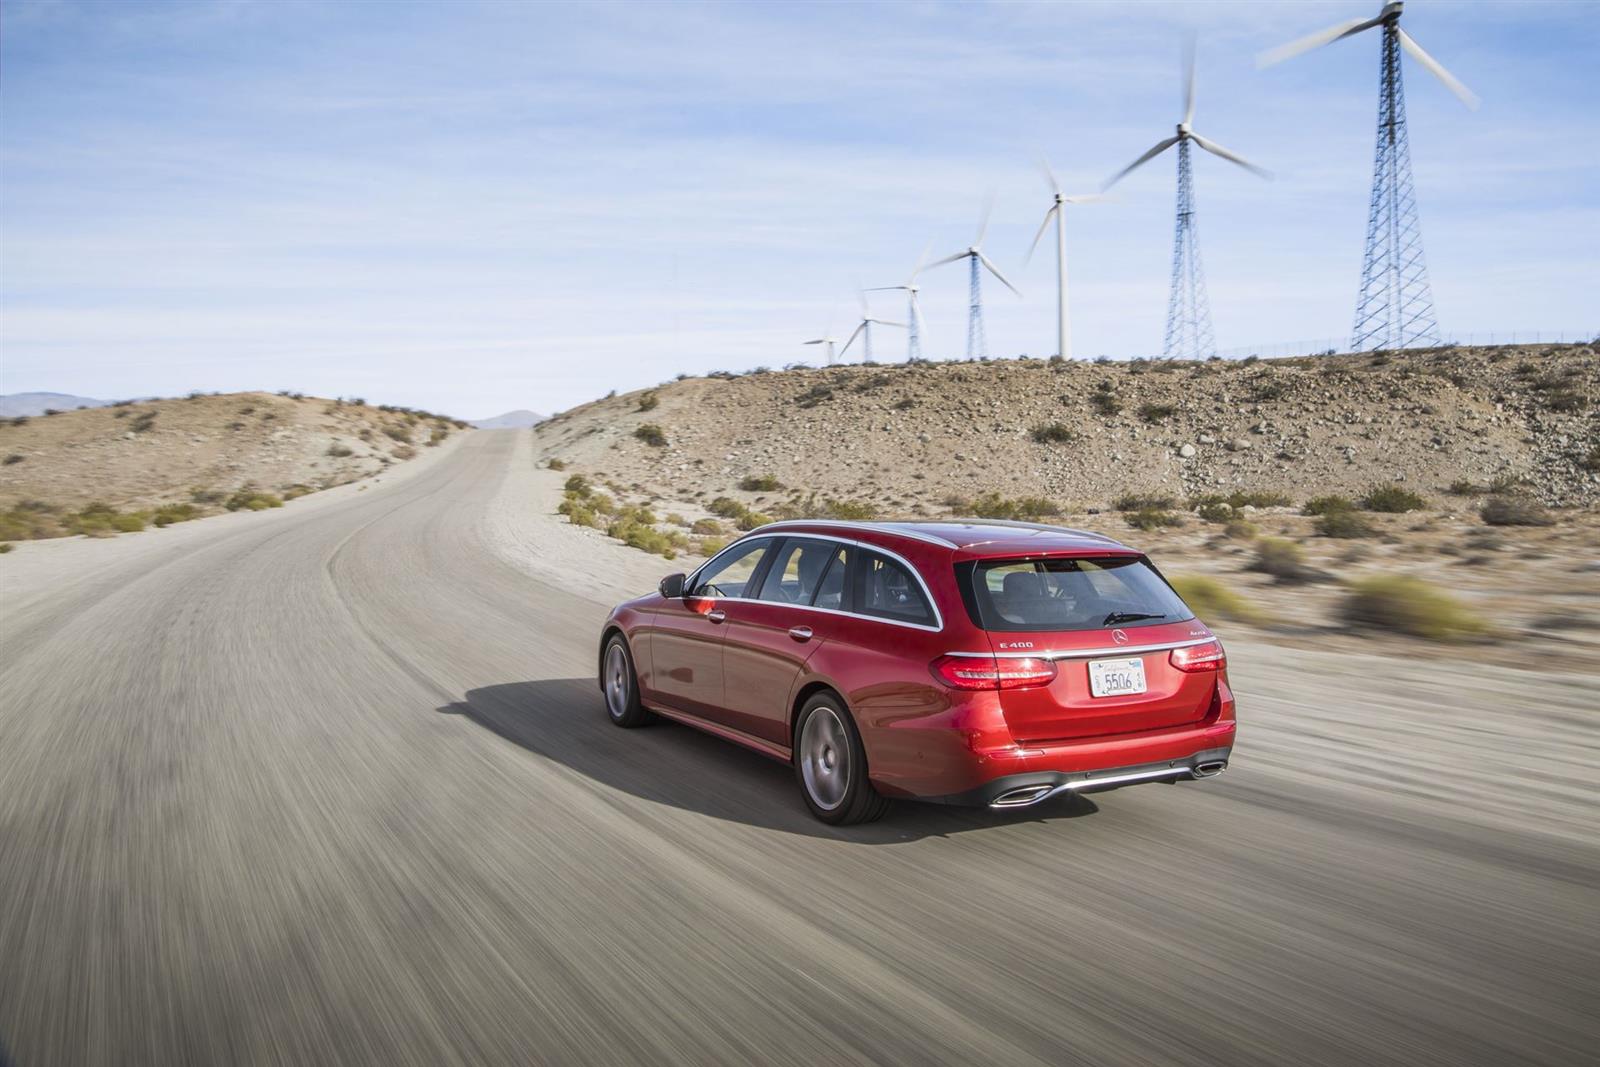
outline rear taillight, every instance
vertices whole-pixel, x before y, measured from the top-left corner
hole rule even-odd
[[[1056,678],[1056,663],[1047,659],[1031,657],[957,656],[946,654],[929,665],[935,677],[952,688],[967,690],[1013,690],[1034,688],[1047,685]]]
[[[1218,671],[1226,668],[1226,658],[1224,650],[1220,642],[1215,639],[1198,644],[1172,649],[1169,657],[1171,665],[1178,670],[1192,673]]]

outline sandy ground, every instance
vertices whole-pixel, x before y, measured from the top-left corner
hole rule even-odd
[[[857,1063],[1574,1064],[1599,1043],[1600,939],[1595,933],[1597,740],[1593,675],[1281,648],[1226,630],[1244,723],[1233,769],[1215,782],[1131,789],[1007,816],[904,804],[874,826],[832,831],[808,817],[788,769],[678,726],[623,732],[607,724],[593,677],[596,630],[611,599],[653,581],[661,562],[562,526],[547,513],[552,476],[525,466],[516,433],[475,433],[408,476],[251,515],[111,541],[28,546],[0,559],[7,595],[0,636],[0,1042],[17,1064]],[[583,597],[536,577],[571,567],[595,576]]]

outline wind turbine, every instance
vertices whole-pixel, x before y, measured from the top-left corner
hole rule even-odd
[[[823,337],[802,342],[806,345],[825,345],[827,365],[832,366],[835,362],[835,347],[838,339],[832,337],[831,322]]]
[[[986,233],[992,208],[992,197],[985,207],[976,239],[967,249],[929,264],[930,268],[965,259],[970,260],[969,309],[969,327],[966,357],[970,360],[988,356],[982,313],[980,264],[1020,298],[1021,294],[999,271],[997,267],[982,253],[981,246]]]
[[[1030,261],[1053,216],[1056,224],[1056,251],[1058,282],[1058,352],[1062,358],[1071,358],[1071,344],[1069,322],[1064,215],[1064,205],[1091,202],[1105,198],[1099,194],[1064,196],[1058,181],[1046,162],[1041,160],[1040,165],[1053,193],[1053,200],[1034,239],[1025,262]]]
[[[921,337],[924,325],[920,310],[918,295],[920,288],[916,283],[916,279],[923,270],[927,255],[931,248],[931,241],[919,258],[916,266],[905,284],[896,286],[870,288],[864,291],[905,291],[908,296],[908,338],[907,363],[916,362],[922,359]]]
[[[1382,36],[1377,144],[1362,276],[1351,342],[1352,350],[1408,347],[1415,344],[1438,345],[1440,337],[1424,260],[1410,160],[1400,60],[1402,48],[1469,107],[1476,109],[1479,98],[1419,46],[1399,25],[1403,4],[1397,0],[1385,4],[1375,18],[1349,20],[1260,55],[1257,66],[1268,66],[1341,39],[1381,26]]]
[[[1101,190],[1107,189],[1135,169],[1176,145],[1178,149],[1178,183],[1175,239],[1164,354],[1168,358],[1202,359],[1215,355],[1215,344],[1196,230],[1190,152],[1190,143],[1266,178],[1271,174],[1240,156],[1192,131],[1195,108],[1195,65],[1193,38],[1187,41],[1184,53],[1184,111],[1173,136],[1162,140],[1106,182]]]
[[[864,292],[858,293],[862,309],[862,318],[839,352],[841,357],[847,353],[857,336],[861,336],[863,341],[863,363],[873,363],[871,328],[874,324],[904,328],[906,324],[872,317]]]

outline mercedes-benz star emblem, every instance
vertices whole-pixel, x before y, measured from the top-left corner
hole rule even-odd
[[[1116,644],[1121,645],[1127,643],[1129,639],[1127,634],[1121,629],[1115,629],[1112,633],[1112,638]]]

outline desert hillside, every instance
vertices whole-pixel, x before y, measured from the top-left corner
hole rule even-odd
[[[1358,494],[1377,482],[1396,482],[1423,494],[1440,494],[1453,484],[1517,480],[1549,506],[1587,505],[1600,501],[1600,358],[1590,344],[1433,350],[1262,361],[1090,363],[1035,360],[854,366],[688,379],[587,404],[550,418],[533,431],[546,455],[666,494],[737,495],[741,479],[766,476],[837,499],[868,500],[886,513],[943,514],[942,500],[992,493],[1047,497],[1068,509],[1102,506],[1129,492],[1183,497],[1242,489],[1285,493],[1296,500],[1323,493]],[[656,445],[634,434],[646,424],[660,429]]]
[[[10,518],[3,535],[11,539],[85,531],[107,524],[81,520],[82,510],[94,505],[97,514],[161,510],[186,518],[241,501],[266,501],[299,495],[366,477],[416,455],[419,448],[441,441],[464,424],[426,413],[297,395],[250,392],[134,402],[0,421],[0,513]]]

